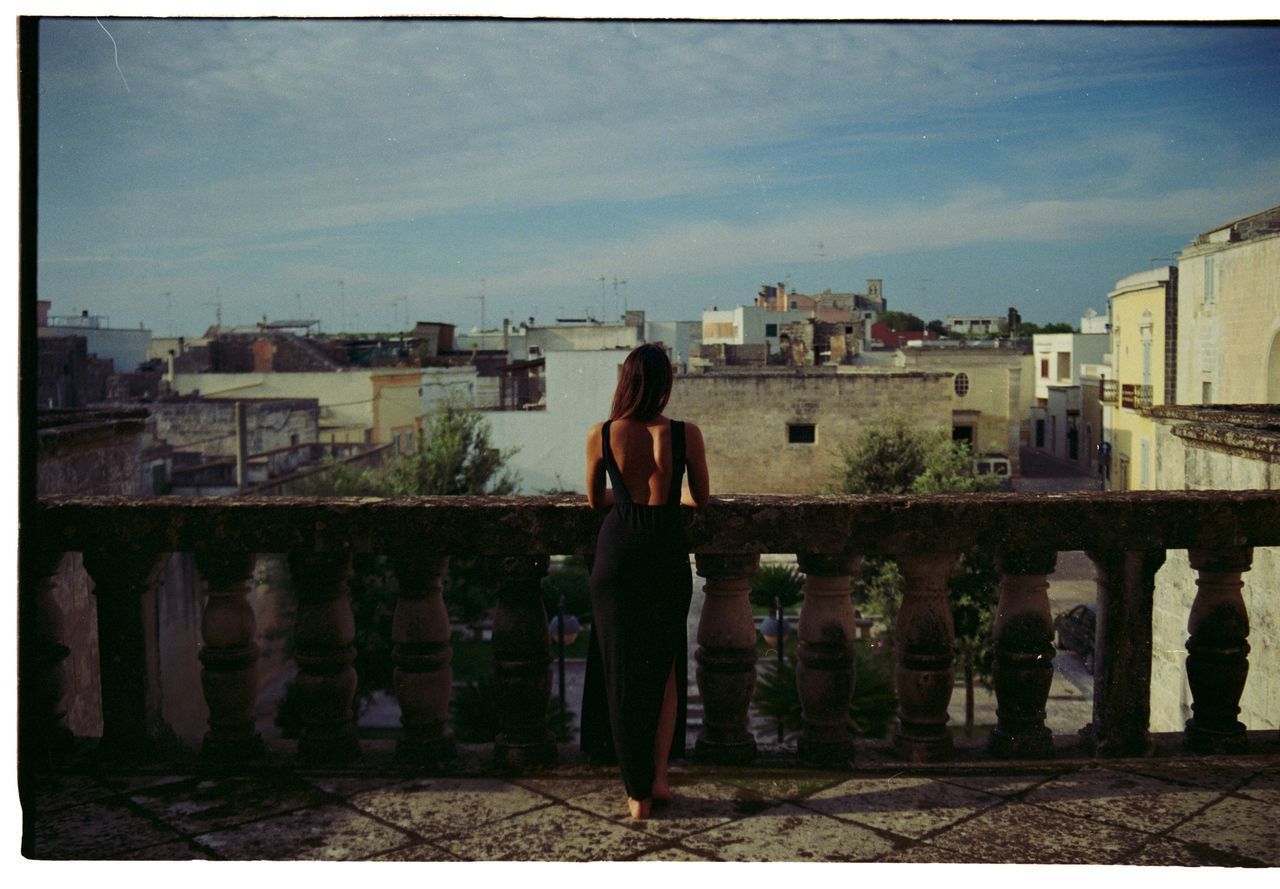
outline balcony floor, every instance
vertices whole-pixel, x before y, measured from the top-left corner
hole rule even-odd
[[[39,859],[183,860],[191,859],[272,860],[797,861],[1280,866],[1280,738],[1262,731],[1247,756],[1215,757],[1179,755],[1173,737],[1157,739],[1165,754],[1149,759],[1097,760],[1068,754],[1049,763],[999,762],[962,750],[952,764],[905,767],[882,752],[861,750],[851,772],[797,767],[793,751],[765,749],[750,769],[684,764],[672,769],[677,800],[646,823],[630,822],[616,771],[575,763],[572,748],[562,747],[562,766],[517,777],[493,774],[488,746],[464,747],[449,769],[416,776],[395,765],[384,741],[369,745],[359,767],[340,770],[304,770],[281,758],[254,771],[214,772],[189,762],[105,771],[86,766],[25,781],[24,856]]]

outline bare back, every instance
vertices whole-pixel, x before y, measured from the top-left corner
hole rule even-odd
[[[648,424],[631,420],[617,420],[610,424],[610,450],[632,501],[644,505],[664,505],[671,482],[673,456],[671,434],[671,421],[661,416]]]

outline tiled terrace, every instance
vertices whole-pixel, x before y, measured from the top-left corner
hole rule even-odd
[[[614,770],[581,763],[572,749],[552,743],[544,718],[550,690],[546,617],[536,590],[549,553],[588,552],[597,519],[573,498],[340,501],[273,499],[93,498],[41,502],[25,526],[21,619],[24,852],[32,858],[140,858],[501,860],[740,860],[1261,865],[1280,864],[1280,738],[1275,731],[1248,732],[1235,719],[1247,663],[1247,618],[1238,588],[1254,546],[1280,545],[1280,496],[1274,492],[896,498],[728,497],[693,519],[689,535],[706,585],[697,637],[698,684],[705,713],[690,760],[676,774],[677,803],[647,823],[630,823]],[[210,725],[201,754],[158,754],[139,603],[159,553],[193,551],[208,584],[201,662]],[[440,577],[448,553],[485,553],[505,560],[494,627],[494,658],[504,712],[495,745],[455,745],[448,727],[449,644]],[[800,629],[802,725],[796,745],[770,748],[747,730],[755,657],[746,589],[760,552],[796,551],[807,577]],[[299,601],[294,648],[311,715],[295,750],[263,749],[254,726],[253,619],[243,600],[253,552],[289,552]],[[998,724],[986,739],[956,739],[945,724],[954,673],[945,580],[958,551],[991,540],[1005,574],[996,624]],[[853,631],[848,576],[868,553],[894,554],[907,577],[897,640],[898,726],[889,742],[855,741],[841,717],[857,687],[848,647]],[[353,623],[344,581],[353,551],[390,554],[402,578],[394,632],[403,730],[397,741],[360,739],[351,716]],[[1053,734],[1044,723],[1053,653],[1046,578],[1062,550],[1087,550],[1099,570],[1099,610],[1093,722],[1080,734]],[[1152,578],[1165,548],[1191,548],[1202,591],[1191,617],[1190,661],[1196,713],[1185,734],[1152,736],[1147,730]],[[49,565],[64,551],[81,551],[98,590],[103,739],[68,739],[59,705],[58,666],[65,654],[48,610]]]
[[[1249,755],[1186,758],[1176,737],[1159,738],[1157,757],[1098,761],[1068,750],[1051,763],[994,762],[963,750],[948,765],[908,767],[870,752],[849,772],[797,766],[793,751],[765,749],[750,768],[687,764],[674,770],[676,802],[647,822],[630,822],[614,770],[575,764],[573,751],[564,747],[562,766],[506,777],[493,773],[490,748],[464,746],[450,769],[415,775],[394,764],[389,751],[368,752],[360,769],[300,770],[283,761],[254,770],[219,771],[158,767],[129,771],[77,770],[40,778],[28,795],[27,856],[55,859],[162,859],[440,861],[775,861],[1280,866],[1280,751],[1273,733],[1261,733]]]

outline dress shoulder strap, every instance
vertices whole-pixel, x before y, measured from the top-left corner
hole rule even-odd
[[[672,420],[670,429],[672,452],[672,468],[671,481],[666,502],[669,505],[679,506],[683,476],[685,469],[685,422]]]
[[[610,432],[612,420],[608,420],[603,424],[601,432],[603,457],[606,471],[613,489],[615,501],[620,500],[630,502],[630,496],[613,455],[610,440]]]

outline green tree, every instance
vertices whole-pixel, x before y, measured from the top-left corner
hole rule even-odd
[[[877,320],[885,323],[891,332],[925,331],[925,321],[912,313],[893,310],[878,313]]]
[[[951,440],[944,431],[920,431],[897,416],[867,426],[854,442],[841,448],[842,462],[836,472],[833,487],[836,492],[851,494],[897,493],[969,493],[997,489],[998,480],[975,474],[968,446]],[[952,613],[956,631],[954,652],[966,679],[966,731],[972,731],[975,681],[989,677],[990,653],[989,627],[998,596],[999,577],[989,554],[976,549],[961,556],[950,580]],[[854,598],[881,617],[887,635],[891,635],[902,595],[902,575],[893,559],[867,558],[854,585]]]
[[[1071,324],[1064,322],[1054,322],[1043,325],[1039,325],[1029,322],[1022,322],[1014,327],[1010,333],[1010,337],[1021,338],[1028,338],[1038,333],[1044,334],[1061,333],[1071,333],[1075,331]]]

